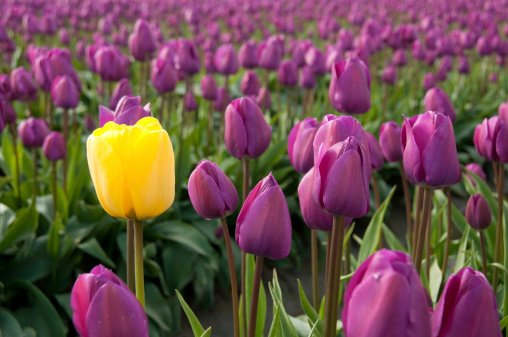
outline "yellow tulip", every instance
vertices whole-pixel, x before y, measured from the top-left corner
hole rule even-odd
[[[175,189],[175,165],[173,148],[167,132],[163,129],[157,119],[150,117],[145,117],[138,121],[134,126],[120,125],[110,122],[93,132],[87,140],[87,156],[89,168],[99,201],[108,214],[115,217],[136,220],[142,220],[156,217],[169,208],[174,201]]]

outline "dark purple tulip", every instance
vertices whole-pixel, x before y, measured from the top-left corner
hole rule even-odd
[[[205,71],[208,74],[212,74],[216,72],[216,70],[214,60],[214,56],[212,52],[205,52],[204,57],[204,62],[203,60]]]
[[[488,38],[484,36],[481,36],[478,40],[476,44],[477,52],[482,56],[486,56],[491,54],[492,53],[492,49],[489,42]]]
[[[109,106],[110,110],[115,110],[117,105],[121,98],[125,96],[133,96],[133,91],[129,81],[128,78],[124,78],[117,83],[111,95]]]
[[[35,59],[32,70],[33,70],[35,80],[37,84],[40,88],[46,92],[50,92],[53,79],[49,71],[49,61],[47,55],[41,55]]]
[[[271,94],[269,89],[264,87],[259,90],[255,100],[257,105],[263,110],[265,110],[270,109],[272,105],[271,98]]]
[[[459,59],[458,70],[459,73],[464,74],[469,74],[470,70],[470,69],[467,57],[463,56],[462,55]]]
[[[473,141],[478,152],[481,156],[493,162],[499,161],[503,163],[508,162],[508,124],[501,118],[496,116],[489,119],[485,118],[482,123],[476,126],[474,134]]]
[[[67,46],[70,44],[70,37],[66,29],[64,28],[60,30],[59,34],[59,38],[61,43]]]
[[[84,117],[84,124],[87,131],[92,132],[96,129],[96,124],[92,116],[91,115],[87,113]]]
[[[383,154],[385,159],[389,162],[400,162],[403,158],[403,153],[401,141],[401,129],[394,121],[390,121],[381,125],[379,133],[379,143]]]
[[[299,85],[303,88],[307,89],[311,89],[315,87],[316,83],[316,80],[315,75],[312,69],[313,68],[307,67],[309,66],[304,66],[302,69],[300,77]]]
[[[334,48],[333,50],[329,51],[326,58],[325,67],[327,72],[330,72],[334,64],[335,64],[345,58],[344,57],[341,51]]]
[[[293,86],[297,84],[298,80],[298,70],[296,65],[293,61],[287,60],[283,61],[282,61],[277,72],[278,80],[282,85],[289,86]]]
[[[421,61],[425,60],[426,54],[423,46],[419,40],[415,40],[413,43],[412,48],[412,54],[414,59]]]
[[[39,119],[30,117],[19,124],[18,128],[18,132],[21,140],[24,146],[31,148],[42,147],[45,137],[49,134],[49,129],[47,124],[44,119]]]
[[[2,114],[5,123],[7,124],[11,124],[16,122],[17,116],[15,111],[11,105],[7,100],[4,100],[0,99],[0,111]]]
[[[428,73],[424,75],[422,85],[424,90],[429,90],[434,87],[435,87],[436,81],[436,80],[433,74],[432,73]]]
[[[392,65],[388,65],[383,71],[381,78],[381,81],[384,83],[391,84],[393,85],[395,83],[396,79],[396,68]]]
[[[37,17],[33,14],[29,13],[30,14],[25,14],[22,21],[23,27],[26,33],[30,35],[34,35],[39,33],[40,31],[40,22]]]
[[[32,74],[23,67],[18,67],[11,72],[10,79],[10,83],[16,99],[23,101],[31,101],[35,100],[37,93],[37,88],[32,78]]]
[[[418,275],[411,262],[411,258],[405,253],[383,249],[375,253],[362,263],[351,279],[344,296],[344,308],[342,312],[342,319],[345,335],[349,337],[373,337],[398,336],[429,337],[431,333],[431,326],[429,308],[426,293]]]
[[[5,100],[9,101],[13,100],[14,96],[14,94],[12,90],[9,76],[5,74],[0,74],[0,100]]]
[[[85,42],[82,40],[78,40],[75,46],[75,50],[76,58],[81,61],[85,60],[86,50]]]
[[[370,201],[369,183],[371,175],[371,165],[370,160],[367,160],[370,156],[354,137],[348,137],[347,139],[334,145],[327,149],[324,143],[319,147],[315,169],[314,198],[319,207],[334,215],[339,216],[356,218],[364,216],[369,211]],[[317,139],[316,135],[315,144]]]
[[[288,152],[291,163],[297,172],[304,174],[308,172],[314,165],[314,153],[313,146],[314,138],[318,130],[320,123],[314,118],[308,117],[294,126],[289,135],[288,140]]]
[[[508,103],[501,103],[498,109],[498,114],[501,119],[503,119],[508,125]],[[1,83],[0,85],[0,93],[1,91]]]
[[[66,75],[62,75],[55,78],[52,84],[51,91],[51,95],[54,105],[57,107],[65,109],[72,109],[78,106],[80,96],[78,90],[70,76]]]
[[[491,210],[486,200],[482,195],[478,193],[470,197],[467,204],[465,213],[466,219],[469,225],[476,230],[480,230],[488,228],[490,226],[492,218]]]
[[[213,75],[204,75],[201,81],[201,90],[203,98],[209,101],[215,101],[218,97],[218,89],[217,84],[213,76]]]
[[[273,36],[266,41],[260,43],[257,50],[257,55],[260,68],[261,67],[268,70],[277,70],[279,66],[282,56],[282,52],[281,48],[279,44]]]
[[[292,229],[289,211],[285,197],[275,178],[270,174],[259,182],[249,194],[238,216],[236,225],[235,238],[238,245],[244,252],[258,256],[262,256],[275,260],[284,258],[288,256],[291,248],[291,235]]]
[[[80,275],[73,287],[71,295],[71,305],[73,312],[73,321],[77,331],[83,337],[132,336],[149,337],[148,326],[148,319],[142,306],[124,282],[110,270],[100,265],[92,269],[90,273]]]
[[[393,64],[398,67],[402,67],[406,65],[407,63],[407,57],[404,49],[399,49],[394,53],[393,58]]]
[[[101,128],[108,122],[112,121],[117,124],[124,124],[130,126],[134,125],[142,118],[151,116],[150,103],[149,103],[143,107],[141,105],[141,97],[128,96],[124,96],[119,101],[114,112],[107,108],[103,106],[99,106],[99,123]]]
[[[114,82],[121,80],[121,79],[129,77],[129,70],[128,72],[129,63],[128,59],[124,56],[118,48],[113,46],[105,46],[98,49],[94,56],[96,71],[103,81]]]
[[[471,177],[467,171],[470,171],[478,176],[483,180],[486,181],[486,175],[482,168],[479,164],[475,163],[470,163],[465,166],[466,172],[466,177],[469,179],[473,186],[476,186],[476,184],[472,177]]]
[[[296,44],[293,49],[292,54],[292,59],[295,63],[299,69],[305,66],[305,53],[310,46],[311,46],[310,42],[308,43],[304,41],[303,41],[296,43]]]
[[[214,100],[214,110],[218,111],[222,113],[231,102],[232,100],[228,90],[224,87],[220,87],[218,90],[218,95],[216,100]]]
[[[42,147],[42,151],[44,155],[48,160],[53,161],[61,160],[65,158],[67,154],[65,141],[62,135],[58,132],[53,131],[46,136],[43,143]]]
[[[350,114],[362,114],[368,111],[371,106],[370,81],[370,73],[364,62],[357,57],[353,57],[345,61],[339,62],[332,67],[332,73],[329,91],[329,98],[332,105],[337,111]]]
[[[442,113],[443,115],[447,116],[451,119],[452,123],[456,120],[456,113],[454,108],[450,99],[444,90],[439,88],[435,87],[428,90],[424,98],[424,103],[426,111],[434,111],[438,113]]]
[[[231,75],[235,74],[238,70],[238,61],[237,57],[236,52],[232,44],[226,44],[219,47],[216,52],[214,58],[214,64],[216,69],[219,74],[226,75]]]
[[[151,58],[156,49],[156,42],[154,37],[150,26],[145,20],[141,19],[137,19],[133,31],[129,37],[128,43],[129,49],[134,58],[138,61],[142,62],[147,60]]]
[[[228,151],[232,156],[240,160],[245,156],[252,158],[257,158],[268,148],[271,138],[271,128],[267,123],[261,110],[251,99],[245,97],[234,100],[227,108],[225,114],[225,144]]]
[[[446,55],[441,59],[440,66],[441,67],[448,72],[452,70],[453,68],[453,63],[451,58],[450,55]]]
[[[431,318],[432,324],[432,337],[462,336],[467,337],[475,337],[484,336],[501,337],[502,335],[499,325],[499,321],[496,298],[492,288],[483,274],[474,270],[469,267],[465,267],[459,271],[456,275],[451,274],[446,283],[443,292]]]
[[[238,60],[240,65],[244,68],[251,69],[257,67],[258,65],[257,45],[255,40],[250,40],[242,44],[238,52]]]
[[[98,26],[100,32],[104,35],[110,35],[112,31],[112,28],[113,24],[110,18],[108,17],[103,17],[99,19]]]
[[[192,111],[197,110],[198,106],[198,104],[194,95],[192,92],[188,92],[184,95],[183,100],[183,104],[184,110],[189,112]]]
[[[410,120],[406,118],[401,131],[401,140],[403,148],[403,158],[404,168],[408,179],[412,184],[431,187],[442,187],[452,185],[458,182],[461,177],[461,171],[458,158],[453,127],[450,118],[440,113],[429,111],[424,114],[416,116]]]
[[[189,196],[192,203],[197,213],[202,217],[206,219],[215,219],[224,217],[234,212],[238,205],[238,195],[234,185],[231,181],[219,167],[216,163],[204,160],[200,162],[190,176],[188,184]]]
[[[175,47],[176,47],[174,59],[175,65],[175,69],[189,76],[197,74],[200,70],[200,60],[198,52],[193,42],[186,39],[181,38],[176,42]]]
[[[345,29],[341,29],[338,34],[338,45],[341,50],[346,51],[351,50],[353,47],[354,33],[350,30]]]
[[[96,73],[96,67],[95,60],[94,56],[97,51],[101,46],[94,44],[86,47],[85,55],[85,59],[88,66],[90,70],[94,73]]]
[[[240,88],[243,94],[248,96],[252,95],[256,96],[258,94],[261,84],[259,79],[255,71],[251,70],[249,70],[243,73],[245,74],[242,77],[240,84]]]
[[[326,57],[324,53],[316,47],[312,46],[312,47],[308,48],[305,54],[305,62],[307,66],[311,67],[315,75],[322,76],[330,70],[326,68]]]
[[[369,150],[371,159],[372,170],[377,170],[381,169],[384,163],[383,154],[380,145],[375,137],[375,136],[370,133],[366,132],[366,134],[369,146]]]
[[[178,80],[177,75],[169,59],[155,59],[152,61],[151,74],[151,80],[154,87],[157,91],[160,96],[165,93],[172,92],[175,88]]]

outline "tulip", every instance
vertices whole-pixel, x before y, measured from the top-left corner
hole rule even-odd
[[[417,116],[411,120],[406,118],[401,133],[401,138],[403,149],[403,159],[404,167],[408,180],[416,185],[421,185],[427,187],[442,187],[452,185],[459,181],[461,177],[461,172],[457,152],[454,134],[451,119],[441,113],[429,111],[424,114]]]
[[[382,250],[375,253],[362,263],[351,278],[344,296],[344,308],[342,312],[342,320],[345,335],[349,337],[368,337],[401,336],[428,337],[431,333],[429,307],[423,285],[411,262],[411,258],[406,253],[386,250]]]
[[[234,185],[231,181],[224,173],[217,164],[206,160],[199,163],[190,176],[188,185],[189,195],[191,201],[195,209],[200,216],[206,219],[215,219],[224,217],[234,212],[238,205],[238,195]]]
[[[51,161],[55,161],[60,160],[65,158],[67,154],[65,141],[62,135],[58,132],[53,131],[46,136],[43,143],[42,147],[42,151],[46,158]]]
[[[259,79],[255,71],[251,70],[247,70],[242,77],[240,84],[240,88],[243,94],[248,96],[250,95],[254,95],[254,96],[258,94],[261,84]]]
[[[393,56],[393,64],[397,67],[402,67],[406,65],[407,63],[407,59],[406,54],[404,49],[400,49],[396,51]]]
[[[31,73],[22,67],[18,67],[12,71],[10,78],[10,84],[16,98],[23,101],[31,101],[35,100],[37,93],[37,88],[33,80]]]
[[[271,173],[259,182],[249,194],[238,216],[236,227],[235,238],[238,245],[246,253],[269,258],[275,260],[281,259],[288,256],[291,248],[291,221],[289,211],[285,197],[277,182]]]
[[[128,43],[129,49],[132,54],[136,60],[141,62],[145,61],[151,57],[156,48],[156,43],[151,29],[149,25],[145,20],[141,19],[137,19],[133,31],[129,37]]]
[[[14,94],[11,87],[10,80],[9,76],[5,74],[0,74],[0,100],[3,100],[12,101],[14,97]]]
[[[218,95],[218,89],[217,84],[213,76],[209,74],[204,76],[203,77],[201,81],[201,90],[203,98],[209,101],[213,101],[217,99]]]
[[[81,274],[74,285],[71,294],[71,305],[73,312],[73,321],[77,331],[82,337],[131,336],[148,337],[148,320],[144,310],[140,303],[122,280],[111,271],[100,265],[93,268],[90,273]]]
[[[245,156],[252,158],[257,158],[268,148],[271,138],[271,128],[267,123],[261,110],[250,98],[240,98],[235,100],[226,108],[225,117],[225,144],[228,151],[232,156],[240,160]]]
[[[322,143],[318,151],[318,157],[315,166],[314,198],[319,207],[336,216],[349,217],[355,218],[363,216],[369,211],[370,201],[369,183],[371,175],[370,161],[367,160],[369,154],[355,137],[348,137],[343,141],[335,144],[326,150],[326,143]]]
[[[22,142],[26,147],[33,148],[42,147],[45,137],[49,134],[49,129],[47,123],[42,119],[34,118],[30,117],[20,123],[18,127],[18,131],[20,138]]]
[[[84,122],[86,130],[90,132],[94,131],[96,129],[96,125],[94,120],[91,115],[87,113],[84,118]]]
[[[71,44],[70,43],[70,37],[66,29],[64,28],[60,30],[59,34],[59,38],[62,43],[62,44],[67,45]]]
[[[189,112],[192,111],[196,110],[198,108],[198,104],[194,95],[192,92],[188,92],[184,95],[183,100],[183,104],[184,110]]]
[[[218,73],[225,75],[231,75],[235,74],[238,70],[238,61],[236,53],[234,48],[232,44],[227,44],[219,47],[215,53],[214,62],[215,67]]]
[[[310,67],[306,66],[304,66],[301,73],[299,85],[303,88],[310,89],[314,88],[316,84],[316,81],[315,76],[313,71]]]
[[[129,126],[135,125],[138,121],[145,117],[149,117],[151,113],[150,110],[150,102],[142,108],[140,104],[141,102],[141,97],[124,96],[119,101],[114,112],[107,108],[103,106],[99,106],[99,123],[101,128],[105,126],[106,123],[112,121],[118,124],[125,124]]]
[[[433,74],[432,73],[429,73],[425,74],[422,81],[423,81],[422,85],[424,90],[429,90],[435,86],[436,82],[436,80]]]
[[[103,81],[114,82],[129,77],[129,62],[128,60],[117,47],[105,46],[98,49],[94,55],[96,71]]]
[[[469,267],[465,267],[459,271],[456,275],[451,274],[446,283],[443,292],[431,318],[432,324],[432,337],[463,336],[474,337],[486,336],[501,337],[502,335],[499,325],[499,321],[495,294],[486,278],[482,273],[475,271]]]
[[[272,105],[271,98],[270,90],[267,88],[261,88],[258,93],[255,99],[256,104],[263,110],[265,110],[270,109]]]
[[[118,82],[112,92],[109,104],[109,108],[113,110],[116,109],[117,105],[121,98],[125,96],[131,96],[133,95],[133,91],[129,81],[128,78],[124,78]]]
[[[261,42],[258,47],[257,51],[257,55],[259,62],[259,66],[265,69],[270,70],[277,70],[279,66],[281,59],[283,55],[281,48],[279,44],[273,36],[266,41]]]
[[[383,164],[383,154],[380,145],[375,137],[375,136],[370,133],[366,132],[367,140],[368,140],[369,150],[371,158],[371,164],[373,169],[375,170],[379,170],[382,168]]]
[[[278,81],[283,85],[288,86],[293,86],[297,84],[298,80],[298,70],[296,65],[293,61],[285,60],[286,61],[282,61],[280,65],[277,73],[278,77]]]
[[[476,184],[472,177],[471,177],[467,171],[470,171],[478,176],[483,180],[486,181],[486,175],[482,168],[479,164],[475,163],[470,163],[465,166],[466,172],[466,176],[475,187],[476,185]]]
[[[72,79],[67,75],[66,75],[56,77],[52,83],[51,92],[51,96],[56,107],[59,107],[65,109],[72,109],[78,106],[79,100],[79,93]]]
[[[159,95],[166,93],[171,92],[175,89],[178,79],[177,75],[169,59],[157,59],[152,61],[151,74],[151,80],[154,87],[157,91]]]
[[[60,49],[56,48],[48,52],[46,55],[47,59],[46,70],[51,84],[57,76],[68,75],[73,81],[75,85],[79,92],[81,91],[81,83],[77,74],[75,70],[72,65],[72,61],[70,52],[66,49]]]
[[[459,58],[458,71],[461,74],[468,74],[470,73],[470,69],[467,57],[463,56],[462,56]]]
[[[16,122],[17,116],[15,110],[14,110],[9,102],[5,100],[0,100],[0,110],[2,113],[3,118],[5,123],[8,124],[12,124]]]
[[[329,98],[332,105],[337,111],[352,114],[362,114],[368,111],[371,105],[370,92],[370,73],[367,67],[363,61],[357,57],[352,57],[345,61],[339,62],[332,67],[332,75],[329,90]]]
[[[156,217],[169,208],[174,201],[175,187],[174,155],[171,142],[167,133],[154,117],[145,117],[138,120],[136,124],[119,125],[116,121],[107,123],[103,127],[96,130],[89,136],[87,143],[87,156],[90,172],[99,201],[107,213],[114,217],[137,220],[142,220]],[[121,100],[115,114],[124,106],[133,105],[132,100],[139,102],[140,98],[127,98]],[[138,106],[131,109],[144,110]],[[124,119],[122,114],[118,119]]]
[[[468,224],[476,230],[485,229],[489,227],[492,219],[491,210],[487,202],[484,197],[480,194],[475,194],[470,197],[467,204],[465,213]]]
[[[232,100],[226,87],[220,87],[218,90],[218,95],[216,100],[214,100],[214,109],[222,113],[228,105]]]
[[[176,49],[174,59],[175,65],[175,69],[185,74],[190,76],[194,75],[198,73],[200,69],[200,62],[199,55],[195,46],[194,43],[189,40],[180,38],[175,45]]]
[[[250,69],[254,68],[258,66],[257,45],[255,40],[250,40],[242,44],[238,52],[238,59],[239,63],[243,68]]]
[[[439,88],[435,87],[430,89],[429,89],[424,98],[425,109],[428,111],[434,111],[442,114],[449,117],[453,123],[456,118],[456,113],[450,99],[444,90]]]
[[[314,153],[313,146],[314,138],[320,125],[316,119],[309,117],[295,125],[291,131],[288,138],[288,152],[291,163],[297,172],[304,174],[308,172],[314,165]]]
[[[216,72],[216,70],[214,62],[214,57],[213,53],[209,52],[206,52],[204,55],[204,62],[203,60],[205,71],[207,74],[211,74]]]
[[[489,119],[485,118],[482,123],[476,126],[474,134],[473,141],[478,152],[481,156],[493,162],[500,162],[504,163],[508,162],[508,124],[501,118],[496,116]]]
[[[304,55],[306,65],[310,67],[313,71],[315,75],[321,76],[325,74],[329,69],[326,68],[326,60],[325,55],[322,51],[317,48],[312,46],[312,47],[308,48]]]
[[[401,140],[400,136],[401,132],[401,128],[393,121],[389,121],[381,125],[379,136],[379,141],[382,152],[385,159],[389,162],[397,162],[401,161],[403,157]]]

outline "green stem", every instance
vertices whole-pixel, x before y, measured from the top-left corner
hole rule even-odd
[[[319,294],[318,271],[318,242],[317,233],[315,230],[311,230],[311,245],[312,267],[312,271],[313,293],[313,303],[314,307],[318,312],[319,308]]]
[[[345,218],[341,216],[338,220],[338,240],[336,243],[338,247],[337,248],[336,264],[334,280],[333,296],[332,319],[330,323],[331,324],[331,328],[330,332],[332,337],[336,335],[336,323],[338,311],[340,290],[340,280],[342,269],[343,247],[344,238],[345,234]]]
[[[256,332],[256,325],[258,306],[259,293],[263,263],[263,256],[257,256],[256,259],[254,280],[253,281],[253,285],[251,301],[251,306],[250,311],[248,337],[254,337]]]
[[[503,205],[504,179],[504,166],[501,162],[499,165],[497,187],[498,204],[497,217],[497,221],[496,236],[495,245],[494,262],[501,262],[500,256],[499,256],[502,249],[503,244],[502,240],[503,234],[503,225],[502,221],[503,213]],[[497,268],[493,268],[493,277],[492,286],[495,294],[496,294],[497,288],[498,275]]]
[[[419,186],[418,185],[417,192],[416,207],[415,218],[415,222],[413,234],[412,251],[412,255],[414,259],[416,254],[417,249],[421,219],[421,211],[424,191],[423,187]]]
[[[130,290],[135,294],[135,264],[134,259],[135,261],[134,244],[134,220],[127,219],[127,284]]]
[[[32,149],[33,158],[34,168],[33,173],[34,189],[33,193],[34,191],[33,197],[35,202],[35,199],[38,194],[38,190],[37,173],[37,151],[35,147],[33,148]]]
[[[428,221],[432,208],[432,190],[426,187],[424,191],[423,203],[422,218],[419,230],[419,233],[417,237],[417,244],[415,258],[415,268],[419,276],[420,274],[421,268],[426,236]]]
[[[229,231],[225,217],[221,217],[221,222],[224,233],[224,237],[226,245],[230,275],[231,282],[232,302],[233,310],[234,332],[235,337],[240,337],[239,314],[239,308],[238,295],[236,273],[232,249]]]
[[[52,189],[53,197],[53,218],[56,223],[57,215],[57,178],[56,161],[53,161],[51,162],[52,166],[52,175],[53,175],[52,183],[53,191]]]
[[[406,213],[407,231],[408,242],[412,242],[413,233],[412,230],[413,228],[411,210],[411,199],[409,191],[409,188],[404,168],[402,163],[401,161],[399,167],[400,171],[402,184],[404,194],[405,202]]]
[[[481,247],[482,257],[482,269],[483,273],[487,278],[487,262],[486,257],[485,240],[483,231],[479,230],[480,236]]]
[[[242,251],[241,272],[241,286],[243,298],[242,305],[242,310],[243,332],[244,330],[243,336],[247,336],[247,331],[248,325],[247,327],[246,300],[246,262],[247,254]],[[243,159],[243,202],[245,202],[249,192],[249,186],[250,164],[249,159],[246,155]]]
[[[143,226],[142,221],[134,220],[134,225],[135,247],[135,276],[136,296],[145,309],[145,301],[144,282],[143,259]]]
[[[19,160],[19,156],[17,144],[17,137],[16,128],[14,124],[15,123],[10,123],[10,130],[12,135],[13,143],[13,147],[15,159],[15,174],[16,190],[17,194],[18,206],[21,207],[21,200],[20,181],[20,177]]]
[[[445,251],[443,259],[443,266],[442,264],[443,275],[446,276],[446,271],[448,263],[448,257],[451,239],[452,231],[452,210],[451,191],[450,187],[446,187],[445,190],[446,190],[447,200],[447,236],[445,246]]]

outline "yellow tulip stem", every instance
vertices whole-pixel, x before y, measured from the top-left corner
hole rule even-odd
[[[130,290],[135,293],[135,265],[134,258],[135,260],[134,245],[134,220],[127,219],[127,283]]]
[[[136,296],[141,304],[145,309],[145,301],[144,282],[143,259],[143,225],[141,221],[135,220],[134,222],[135,260],[135,274]]]

